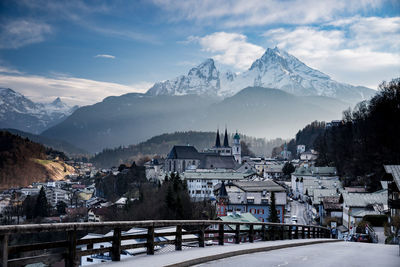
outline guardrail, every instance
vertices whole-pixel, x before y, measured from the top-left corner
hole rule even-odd
[[[250,223],[203,220],[159,220],[157,221],[123,221],[113,222],[79,223],[36,224],[0,226],[1,254],[1,263],[3,267],[12,266],[23,266],[27,264],[39,262],[52,263],[64,260],[66,267],[79,266],[80,257],[87,255],[93,255],[103,253],[110,253],[112,261],[120,261],[121,251],[136,248],[146,248],[147,255],[153,255],[155,251],[155,246],[170,244],[175,245],[175,250],[182,250],[182,242],[196,242],[199,247],[205,247],[205,240],[218,240],[218,245],[224,245],[226,233],[235,238],[235,243],[239,244],[244,235],[249,242],[254,242],[255,236],[262,241],[307,238],[330,238],[330,229],[320,226],[256,222]],[[14,235],[43,233],[44,232],[66,232],[66,240],[28,244],[20,244],[9,246],[9,237]],[[113,236],[85,239],[77,239],[77,231],[96,231],[113,229]],[[139,234],[121,235],[122,229],[129,229],[134,227],[147,228],[147,234]],[[177,227],[174,232],[155,233],[155,229],[163,227],[172,227]],[[120,241],[145,238],[146,242],[122,245]],[[110,242],[112,247],[93,248],[94,243]],[[155,237],[175,236],[174,240],[155,241]],[[194,233],[197,238],[186,239],[181,237]],[[79,250],[76,246],[87,245],[87,250]],[[217,229],[210,229],[210,225],[218,225]],[[214,235],[207,237],[208,233]]]

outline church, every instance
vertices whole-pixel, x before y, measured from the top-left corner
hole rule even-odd
[[[237,131],[234,137],[233,145],[232,148],[229,144],[227,129],[226,128],[222,146],[219,130],[217,130],[216,140],[214,146],[200,153],[194,146],[183,146],[175,145],[169,153],[165,161],[164,170],[168,172],[177,172],[181,173],[187,170],[204,169],[221,169],[236,170],[241,164],[241,152],[240,137]]]

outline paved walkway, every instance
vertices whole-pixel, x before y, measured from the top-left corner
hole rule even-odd
[[[350,242],[341,242],[339,243],[330,243],[322,245],[313,245],[269,251],[247,255],[233,257],[219,260],[198,265],[198,267],[229,267],[270,266],[301,267],[345,267],[349,266],[354,267],[376,266],[395,267],[400,267],[399,245],[393,245],[374,244]]]
[[[89,266],[110,267],[108,266],[117,267],[139,266],[142,267],[149,266],[153,267],[164,266],[189,266],[201,263],[206,261],[202,261],[194,263],[193,261],[206,257],[211,260],[220,259],[223,254],[231,256],[235,256],[246,251],[250,253],[250,250],[257,252],[275,249],[278,245],[282,247],[307,245],[309,246],[314,242],[331,242],[337,240],[327,239],[306,239],[304,240],[289,240],[271,241],[250,243],[246,243],[238,245],[233,245],[227,244],[223,246],[213,246],[202,248],[196,248],[180,251],[176,251],[155,255],[141,255],[130,258],[124,259],[119,262],[111,262],[93,265]],[[187,261],[188,264],[179,264]],[[291,248],[295,250],[299,248]],[[343,241],[338,243],[344,243]]]

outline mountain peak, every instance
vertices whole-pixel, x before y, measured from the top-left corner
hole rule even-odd
[[[63,104],[62,99],[61,101],[60,97],[58,97],[50,104],[57,105]]]
[[[325,96],[343,99],[346,101],[355,102],[365,99],[374,93],[374,91],[365,87],[361,89],[347,84],[338,83],[325,74],[308,66],[294,56],[276,46],[273,48],[267,48],[263,55],[254,62],[248,70],[240,74],[236,74],[228,72],[222,74],[217,70],[213,59],[207,59],[197,66],[190,69],[187,75],[183,75],[171,80],[158,83],[148,90],[147,95],[185,95],[189,94],[223,96],[222,97],[232,96],[244,88],[250,86],[255,86],[273,88],[282,90],[292,94],[306,96]]]

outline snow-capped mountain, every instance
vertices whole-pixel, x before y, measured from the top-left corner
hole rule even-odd
[[[220,88],[220,82],[219,73],[215,67],[213,59],[208,59],[202,63],[198,66],[190,70],[187,75],[182,75],[174,79],[156,83],[152,88],[148,90],[147,95],[185,95],[189,94],[210,95],[218,95]]]
[[[289,93],[302,96],[326,96],[340,99],[350,103],[354,103],[368,98],[374,94],[374,90],[364,87],[351,85],[334,81],[327,75],[317,70],[310,68],[298,59],[286,52],[275,47],[274,49],[268,48],[261,58],[257,59],[248,70],[240,74],[235,74],[231,72],[221,73],[217,70],[212,59],[208,59],[203,63],[189,71],[188,75],[182,75],[175,79],[157,83],[147,91],[147,95],[182,95],[189,94],[210,95],[226,97],[234,95],[245,87],[253,86],[257,86],[280,89]]]
[[[60,98],[56,98],[52,103],[35,103],[21,94],[9,88],[0,88],[0,128],[12,128],[36,134],[61,121],[71,114],[78,108],[77,106],[71,107],[63,102],[62,102]]]

